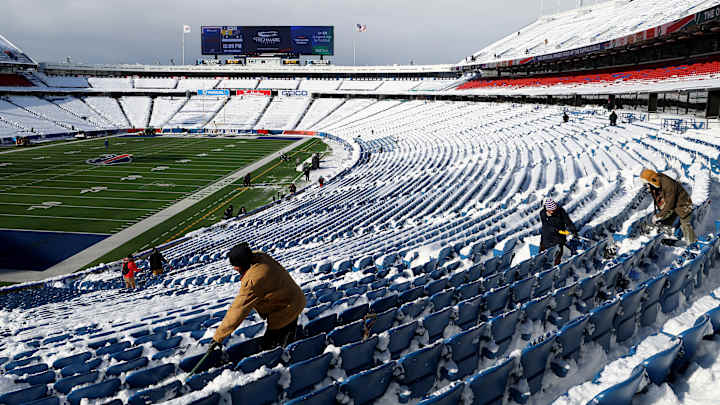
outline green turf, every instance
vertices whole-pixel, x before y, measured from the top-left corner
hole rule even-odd
[[[254,172],[252,180],[255,185],[250,188],[243,187],[242,182],[227,186],[197,204],[178,214],[90,264],[94,265],[119,259],[131,252],[136,252],[177,239],[191,231],[211,225],[221,220],[224,211],[228,205],[232,204],[237,212],[243,205],[248,212],[271,201],[278,191],[287,194],[287,184],[296,179],[300,174],[295,169],[295,159],[302,161],[306,160],[314,153],[327,151],[327,147],[322,141],[315,139],[309,141],[290,153],[292,164],[286,164],[277,159]],[[257,186],[266,183],[275,183],[269,186]]]
[[[0,155],[0,228],[82,232],[111,234],[125,228],[218,180],[228,174],[292,143],[292,141],[279,140],[191,138],[128,138],[111,138],[110,147],[106,150],[102,139],[76,143],[59,143],[46,148],[34,148]],[[98,157],[107,153],[131,153],[134,159],[132,163],[112,166],[96,166],[85,163],[87,159]],[[61,203],[46,209],[42,208],[43,204]]]

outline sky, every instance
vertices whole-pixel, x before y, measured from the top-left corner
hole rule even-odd
[[[191,25],[192,33],[185,35],[185,61],[190,64],[200,57],[200,26],[205,25],[335,25],[335,64],[353,65],[353,41],[355,45],[357,65],[427,64],[455,63],[495,41],[530,24],[539,17],[542,5],[544,14],[575,7],[578,0],[437,0],[264,0],[258,1],[238,0],[5,0],[0,15],[0,33],[38,62],[61,62],[70,56],[72,63],[109,64],[121,63],[168,64],[172,58],[178,63],[181,58],[181,32],[183,24]],[[368,25],[366,33],[356,33],[352,30],[357,23]]]

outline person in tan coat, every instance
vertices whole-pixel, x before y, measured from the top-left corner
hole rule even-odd
[[[247,243],[241,243],[232,248],[228,255],[230,263],[242,276],[240,289],[221,323],[218,327],[214,335],[210,350],[219,349],[222,343],[229,335],[233,333],[253,309],[267,322],[266,331],[262,339],[263,350],[268,350],[281,346],[285,346],[294,340],[299,316],[305,307],[306,299],[301,289],[292,278],[286,269],[271,257],[263,252],[252,252]]]
[[[680,219],[680,227],[683,233],[683,237],[687,243],[695,243],[696,237],[691,222],[691,215],[693,210],[691,198],[681,184],[664,174],[648,169],[643,169],[640,176],[641,180],[647,184],[655,205],[656,213],[653,219],[654,222],[665,225],[672,225],[678,216]]]

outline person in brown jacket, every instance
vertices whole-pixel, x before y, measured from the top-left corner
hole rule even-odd
[[[299,316],[305,307],[306,299],[301,289],[292,278],[286,269],[271,257],[263,252],[252,252],[247,243],[241,243],[232,248],[228,255],[230,263],[242,276],[240,289],[221,323],[214,334],[213,341],[209,350],[219,349],[222,343],[229,335],[233,333],[253,309],[268,322],[261,344],[264,350],[269,350],[281,346],[285,346],[294,340]]]
[[[691,216],[693,208],[691,199],[685,189],[675,180],[662,173],[658,173],[649,169],[643,169],[640,176],[641,180],[648,184],[648,189],[652,196],[656,210],[656,214],[653,218],[653,222],[665,225],[672,226],[677,216],[680,218],[680,227],[684,238],[687,243],[695,243],[696,237],[691,222]]]

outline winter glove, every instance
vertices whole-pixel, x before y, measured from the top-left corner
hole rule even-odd
[[[228,354],[223,350],[222,344],[217,342],[214,339],[208,348],[208,353],[213,354],[211,353],[215,352],[219,359],[221,363],[226,364],[226,363],[230,363],[231,361]]]

